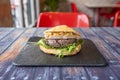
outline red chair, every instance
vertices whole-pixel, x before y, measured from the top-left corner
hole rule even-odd
[[[72,12],[78,12],[78,10],[75,3],[71,2],[70,5],[71,3],[71,8]]]
[[[116,7],[116,6],[120,6],[120,2],[116,2],[115,4],[116,4],[112,11],[113,14],[114,12],[114,14],[118,11],[120,10],[120,7]]]
[[[66,25],[70,27],[81,27],[88,28],[89,26],[89,20],[87,16],[88,15],[77,13],[73,13],[59,12],[42,12],[44,13],[40,13],[37,24],[37,27],[51,27],[59,25]]]
[[[107,13],[108,12],[102,12],[102,11],[101,7],[98,11],[98,26],[100,26],[100,17],[103,16],[104,18],[104,22],[106,19],[110,19],[114,18],[115,14],[119,9],[120,11],[120,8],[116,7],[116,6],[120,5],[120,2],[116,2],[114,7],[112,8],[111,12]],[[106,10],[106,9],[105,8],[105,10]]]
[[[114,20],[114,27],[120,27],[120,11],[116,12]]]

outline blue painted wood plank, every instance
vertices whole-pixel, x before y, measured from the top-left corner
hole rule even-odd
[[[28,68],[19,68],[12,65],[12,62],[17,55],[18,53],[19,55],[19,53],[26,43],[30,36],[32,36],[35,30],[36,29],[28,29],[20,36],[19,37],[15,42],[14,40],[14,42],[0,57],[0,63],[1,67],[0,72],[0,78],[4,80],[5,79],[6,80],[7,79],[11,80],[9,79],[21,80],[29,78],[27,79],[30,80],[33,76],[32,72],[33,72],[32,68],[28,69],[30,68],[26,69]]]
[[[111,34],[107,33],[101,29],[100,28],[96,29],[92,28],[92,29],[100,38],[104,40],[104,42],[105,42],[113,49],[120,55],[120,41],[113,36]]]
[[[2,39],[9,34],[15,29],[12,28],[8,29],[2,28],[0,28],[0,41]]]
[[[0,41],[0,54],[2,54],[14,41],[23,33],[24,29],[17,29],[15,30],[10,33],[8,33],[10,34],[6,36],[1,40]]]
[[[117,77],[111,69],[111,67],[110,69],[108,65],[107,67],[89,67],[91,68],[87,67],[86,66],[86,70],[91,80],[106,80],[115,79],[119,79]],[[95,33],[89,29],[82,29],[80,30],[84,33],[82,34],[85,34],[86,38],[90,39],[95,43],[98,48],[102,53],[108,60],[108,61],[111,60],[110,58],[117,60],[118,61],[116,58],[117,57],[112,58],[112,55],[108,55],[111,54],[107,52],[110,52],[108,50],[104,48],[104,44],[102,40],[95,34],[97,33]]]

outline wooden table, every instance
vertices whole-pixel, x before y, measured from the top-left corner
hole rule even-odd
[[[28,29],[6,28],[0,28],[0,80],[120,80],[120,28],[112,28],[108,27],[110,28],[99,28],[81,29],[75,29],[81,33],[82,38],[87,38],[93,41],[99,50],[109,63],[109,66],[105,67],[17,67],[11,64],[14,59],[19,53],[25,45],[28,39],[32,36],[43,36],[43,31],[47,29],[45,28],[32,28]]]
[[[89,1],[85,3],[85,6],[89,8],[93,9],[94,12],[93,17],[94,15],[95,26],[101,26],[98,24],[99,22],[98,18],[99,12],[100,9],[106,9],[109,13],[111,10],[109,9],[116,8],[120,8],[120,5],[118,5],[115,3],[119,1],[118,0],[110,1],[112,0],[107,1],[109,0],[89,0]]]

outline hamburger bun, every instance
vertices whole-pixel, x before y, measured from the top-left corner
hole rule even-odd
[[[80,38],[80,34],[78,32],[71,28],[65,25],[60,25],[49,29],[44,32],[45,38],[48,39],[61,39],[61,38],[65,39],[70,38],[74,38],[79,39]]]
[[[53,27],[45,31],[44,30],[44,34],[45,38],[42,39],[37,43],[40,44],[39,47],[43,52],[47,54],[51,54],[61,56],[68,56],[77,54],[81,49],[82,40],[79,38],[81,37],[80,34],[81,33],[79,33],[73,29],[65,25],[58,25],[60,26]]]

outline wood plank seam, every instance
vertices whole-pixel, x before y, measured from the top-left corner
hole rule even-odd
[[[13,51],[17,51],[18,52],[18,50],[13,49],[16,48],[14,45],[16,45],[18,43],[18,40],[13,43],[10,48],[9,47],[7,51],[10,51],[10,53],[9,54],[12,56],[13,53],[15,54],[18,54],[13,52]],[[28,34],[28,32],[26,33],[26,35],[25,34],[24,32],[19,38],[19,40],[21,40],[21,38],[25,38],[26,39],[25,37],[28,37],[29,38],[28,36],[26,36],[26,35],[30,35],[30,33]],[[12,68],[10,69],[9,72],[7,72],[5,75],[10,75],[12,71],[13,72],[14,71],[14,68],[13,68],[14,66],[12,66]],[[0,60],[3,60],[5,58],[1,59],[1,57],[0,57]],[[8,55],[8,58],[11,57]],[[23,42],[25,44],[26,42]],[[15,78],[15,77],[12,77],[12,78]],[[16,68],[15,70],[18,69]],[[12,46],[13,48],[11,48]],[[11,51],[11,49],[13,50]],[[5,53],[6,54],[7,52]],[[12,65],[12,64],[9,64]],[[7,63],[7,62],[5,61]],[[11,61],[10,62],[11,63]],[[13,69],[11,70],[11,69]],[[33,33],[32,33],[33,34]],[[21,44],[21,43],[20,43]],[[11,54],[12,53],[12,54]],[[14,55],[15,56],[15,55]],[[7,57],[6,58],[7,58]],[[7,65],[8,66],[8,65]],[[9,74],[10,73],[10,74]],[[5,77],[4,77],[5,78]]]
[[[7,43],[7,47],[3,50],[3,48],[1,52],[0,50],[0,56],[3,52],[4,54],[4,50],[5,52],[14,42],[15,41],[20,37],[18,36],[21,36],[25,30],[21,32],[16,38],[17,39],[15,39],[11,42],[8,44]],[[14,29],[14,31],[15,31],[15,30]]]
[[[120,37],[118,37],[113,34],[109,32],[110,31],[103,28],[100,29],[104,30],[107,34],[110,34],[115,38],[120,41]]]
[[[100,38],[112,48],[119,54],[120,54],[120,52],[119,52],[109,44],[108,44],[104,38],[99,35],[101,34],[99,34],[95,31],[92,29]]]
[[[86,70],[91,79],[98,79],[100,78],[96,76],[92,76],[89,72],[90,72],[87,67]],[[117,79],[116,75],[112,74],[116,79]],[[86,37],[88,36],[84,34]],[[84,33],[82,30],[81,31]],[[110,70],[110,69],[109,68],[109,70]],[[90,77],[90,75],[91,75],[91,76]],[[112,77],[112,76],[111,75],[111,77]]]
[[[11,33],[11,32],[15,30],[14,28],[7,33],[1,38],[0,39],[1,40]]]

